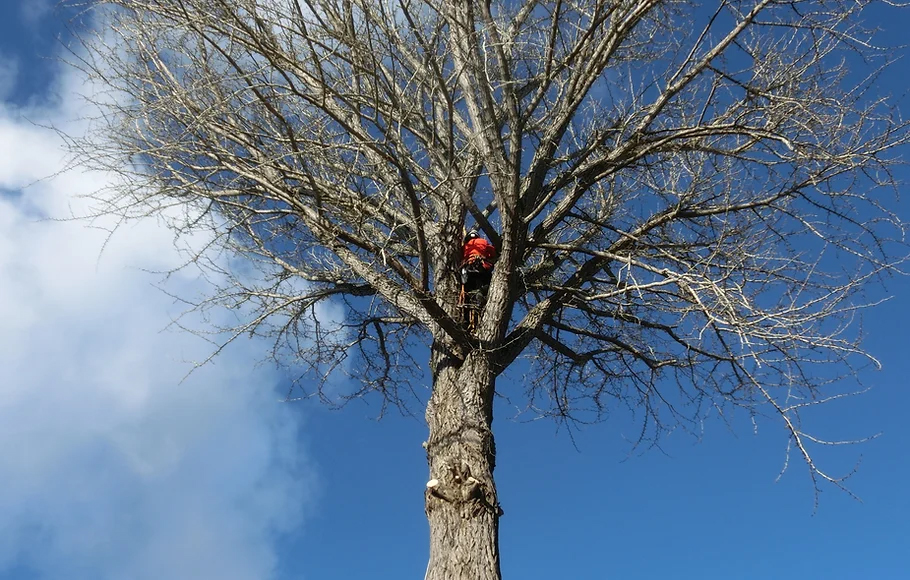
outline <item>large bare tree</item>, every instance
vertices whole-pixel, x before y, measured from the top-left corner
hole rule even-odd
[[[826,443],[802,427],[800,410],[847,393],[837,381],[869,362],[850,323],[867,303],[861,290],[900,261],[903,226],[886,208],[893,149],[907,139],[906,127],[876,90],[876,76],[888,62],[860,22],[865,0],[723,0],[707,3],[649,0],[99,0],[91,2],[80,64],[105,90],[92,93],[101,110],[89,139],[73,144],[88,162],[121,175],[116,188],[98,194],[99,211],[138,216],[161,211],[179,231],[213,230],[213,245],[248,259],[260,273],[233,277],[204,303],[230,306],[249,314],[233,330],[271,335],[277,356],[325,381],[345,372],[356,376],[359,395],[374,393],[395,406],[426,402],[428,475],[425,503],[430,529],[429,579],[500,579],[493,411],[497,377],[522,357],[530,366],[525,383],[503,385],[505,395],[557,420],[595,420],[626,406],[642,420],[641,441],[651,441],[673,425],[699,420],[708,410],[738,407],[778,418],[816,486],[842,483],[814,462],[811,446]],[[463,228],[476,224],[499,252],[485,309],[476,328],[467,328],[457,302]],[[428,344],[432,389],[423,397],[412,357]]]

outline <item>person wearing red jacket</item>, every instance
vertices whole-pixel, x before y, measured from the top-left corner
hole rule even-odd
[[[493,268],[496,257],[496,249],[490,242],[480,236],[476,230],[472,230],[465,236],[462,255],[461,277],[464,293],[463,303],[468,307],[468,323],[473,328],[476,322],[477,312],[482,309],[492,277]]]
[[[477,262],[487,271],[492,271],[493,264],[496,256],[496,249],[490,242],[480,236],[476,230],[472,230],[465,236],[462,266]]]

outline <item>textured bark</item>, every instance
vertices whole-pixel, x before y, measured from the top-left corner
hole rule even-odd
[[[429,431],[427,450],[430,477],[426,491],[425,505],[430,527],[430,555],[426,579],[431,580],[469,579],[474,580],[497,580],[501,579],[498,543],[498,524],[501,513],[494,484],[495,449],[492,431],[494,379],[489,362],[482,353],[472,353],[463,361],[437,352],[434,356],[434,389],[426,414]]]

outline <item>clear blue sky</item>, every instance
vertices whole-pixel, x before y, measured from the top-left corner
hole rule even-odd
[[[3,0],[0,13],[0,369],[0,580],[181,580],[396,579],[422,577],[427,558],[427,527],[423,512],[425,428],[421,417],[375,419],[379,408],[356,402],[337,412],[309,403],[281,403],[287,379],[271,368],[253,365],[266,345],[251,340],[237,344],[215,362],[181,382],[192,361],[204,358],[209,347],[196,337],[165,328],[181,308],[152,285],[160,279],[142,269],[163,270],[178,263],[169,235],[152,222],[122,229],[103,252],[104,231],[39,219],[87,209],[74,195],[94,190],[104,176],[78,174],[32,183],[60,166],[59,141],[38,125],[51,122],[76,129],[78,77],[60,67],[55,36],[62,30],[46,0]],[[867,348],[883,362],[884,370],[862,376],[872,391],[821,409],[812,417],[817,433],[843,439],[883,433],[876,441],[823,456],[834,473],[846,473],[861,456],[862,464],[849,486],[864,502],[827,488],[816,513],[808,473],[798,462],[775,484],[784,459],[785,441],[780,426],[764,421],[755,434],[745,417],[735,417],[733,431],[718,420],[706,423],[702,440],[681,432],[667,437],[663,449],[632,455],[624,436],[634,437],[634,426],[623,419],[573,432],[575,443],[552,423],[515,421],[504,402],[497,410],[498,483],[504,510],[501,538],[504,577],[511,579],[899,579],[910,578],[910,441],[907,343],[910,280],[893,279],[886,289],[893,299],[866,315]],[[910,12],[878,11],[887,41],[900,43],[910,22]],[[900,61],[880,82],[881,91],[899,96],[905,91],[910,65]],[[169,281],[168,290],[193,296],[205,288],[189,273]],[[905,200],[897,210],[910,221],[910,206]]]

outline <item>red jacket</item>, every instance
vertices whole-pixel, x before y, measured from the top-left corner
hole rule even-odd
[[[483,261],[484,268],[491,269],[496,256],[496,250],[494,246],[485,239],[478,237],[470,239],[464,246],[463,251],[463,264],[467,264],[475,261],[479,259]]]

